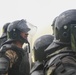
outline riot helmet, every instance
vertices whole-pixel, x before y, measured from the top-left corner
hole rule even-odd
[[[8,26],[7,31],[8,39],[19,41],[22,43],[25,43],[23,42],[28,43],[27,37],[28,35],[28,31],[29,33],[30,29],[28,25],[29,24],[26,20],[22,19],[23,20],[17,20],[13,22]],[[25,33],[24,35],[26,36],[23,37],[22,38],[21,33]],[[22,34],[22,35],[23,35],[24,34]]]
[[[56,18],[55,27],[55,31],[54,29],[55,35],[55,42],[63,44],[70,44],[71,42],[71,29],[72,31],[71,26],[72,28],[73,24],[76,24],[76,9],[71,9],[73,10],[68,10],[59,15],[57,19]]]
[[[2,45],[7,39],[7,28],[10,23],[6,23],[3,27],[2,30],[3,30],[2,34],[0,38],[0,45]]]
[[[10,23],[7,23],[3,26],[2,31],[3,31],[1,36],[0,39],[2,39],[6,37],[7,37],[7,28]]]
[[[59,46],[60,48],[61,46],[68,47],[72,47],[74,51],[76,48],[75,49],[76,45],[76,41],[75,43],[76,39],[76,33],[75,35],[76,29],[76,9],[71,9],[66,11],[65,11],[58,16],[55,22],[54,33],[54,39],[53,43],[46,49],[49,50]],[[57,49],[58,48],[54,49],[57,50]]]
[[[40,37],[35,41],[33,48],[33,52],[34,56],[32,57],[34,57],[34,61],[38,61],[36,60],[41,61],[43,61],[46,57],[44,50],[52,43],[54,37],[51,35],[44,35]]]

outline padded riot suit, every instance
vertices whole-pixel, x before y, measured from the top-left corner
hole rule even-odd
[[[44,35],[40,37],[35,41],[33,48],[33,51],[32,49],[34,56],[33,55],[34,63],[30,72],[31,74],[32,75],[43,75],[43,65],[45,58],[46,60],[46,55],[44,51],[52,42],[54,37],[51,35]]]
[[[24,42],[29,44],[28,40],[22,37],[20,34],[22,32],[28,33],[28,32],[30,29],[27,24],[27,21],[23,19],[22,20],[18,20],[13,22],[8,26],[7,30],[8,40],[4,43],[0,49],[0,74],[7,74],[8,72],[8,75],[29,75],[30,66],[29,65],[29,61],[28,57],[23,49],[17,46],[16,45],[14,42],[19,41],[22,43],[24,43]]]
[[[76,9],[73,9],[65,11],[59,15],[56,19],[54,27],[54,40],[52,44],[50,45],[49,46],[45,51],[47,55],[46,64],[45,62],[44,71],[45,75],[76,75]]]

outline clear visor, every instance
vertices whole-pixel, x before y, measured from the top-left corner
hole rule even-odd
[[[37,27],[28,22],[27,21],[27,25],[30,30],[29,29],[28,33],[30,36],[34,36],[37,30]]]
[[[34,62],[34,58],[34,56],[32,54],[32,49],[33,43],[33,38],[37,31],[37,27],[28,22],[26,23],[29,29],[31,29],[26,33],[30,34],[28,36],[28,40],[30,44],[30,53],[29,54],[30,58],[29,59],[33,58],[31,59],[33,59],[33,61],[32,61],[29,62],[32,64],[32,62]],[[25,44],[24,45],[25,47]],[[32,57],[31,56],[32,55]]]
[[[35,52],[33,48],[31,53],[33,53],[31,55],[33,56],[31,57],[33,64],[35,61]]]
[[[28,40],[30,44],[30,50],[31,48],[30,52],[32,49],[33,43],[33,39],[37,31],[37,27],[28,22],[27,23],[28,28],[30,28],[30,30],[28,32],[29,36],[28,34]]]
[[[72,24],[71,27],[71,44],[73,51],[76,51],[76,24]]]

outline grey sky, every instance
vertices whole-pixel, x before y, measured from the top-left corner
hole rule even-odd
[[[11,22],[15,20],[22,19],[24,18],[25,19],[36,26],[40,28],[44,27],[45,26],[51,25],[52,22],[54,18],[62,12],[68,9],[76,8],[76,0],[0,0],[0,30],[4,24],[8,22]]]

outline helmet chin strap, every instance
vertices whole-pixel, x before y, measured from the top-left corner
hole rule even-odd
[[[28,49],[30,54],[30,44],[27,39],[23,39],[26,40],[23,42],[28,44]]]
[[[29,54],[30,52],[30,43],[28,43],[28,44]]]
[[[19,39],[16,40],[18,40],[23,44],[24,43],[28,44],[28,49],[30,54],[30,44],[26,38],[23,38],[20,34]]]

